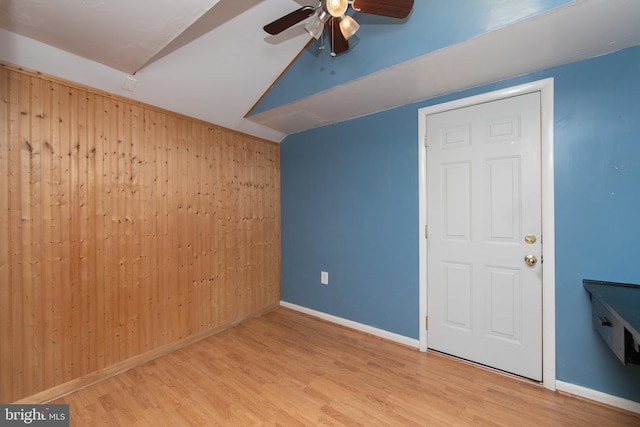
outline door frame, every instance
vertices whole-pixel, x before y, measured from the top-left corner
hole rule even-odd
[[[549,78],[456,100],[418,109],[419,210],[419,350],[425,352],[428,346],[428,333],[425,327],[425,319],[427,315],[427,240],[425,236],[427,221],[427,169],[427,158],[425,145],[427,116],[438,113],[534,92],[541,92],[541,130],[542,226],[543,282],[542,319],[543,323],[542,364],[543,384],[545,388],[555,391],[556,387],[555,269],[554,181],[554,78]]]

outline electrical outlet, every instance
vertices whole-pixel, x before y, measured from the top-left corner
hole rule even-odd
[[[329,278],[328,277],[328,273],[329,272],[321,271],[321,278],[320,280],[322,285],[328,285]]]

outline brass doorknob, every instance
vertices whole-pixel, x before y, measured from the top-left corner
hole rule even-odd
[[[537,262],[537,257],[534,255],[526,255],[524,258],[525,263],[530,266],[534,266]]]

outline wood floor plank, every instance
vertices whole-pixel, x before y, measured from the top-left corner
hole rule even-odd
[[[504,375],[432,352],[421,353],[416,350],[318,320],[296,312],[281,308],[185,348],[55,401],[69,404],[72,426],[387,426],[640,426],[640,415],[546,390],[541,385]]]

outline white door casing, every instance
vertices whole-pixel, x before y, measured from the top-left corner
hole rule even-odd
[[[544,382],[545,387],[555,390],[555,328],[554,297],[555,279],[553,215],[553,79],[548,79],[520,86],[421,109],[419,113],[420,222],[420,348],[423,352],[429,347]],[[424,140],[428,132],[431,151],[436,144],[438,165],[429,162]],[[522,107],[534,115],[534,122],[524,122],[516,112]],[[529,267],[523,260],[525,254],[537,255],[538,264]],[[519,144],[520,125],[533,141]],[[534,234],[538,241],[533,244],[523,243],[525,234]],[[431,221],[428,241],[423,237],[427,219]],[[506,98],[501,111],[493,111],[500,103],[491,102]],[[427,194],[438,201],[427,206]],[[424,325],[424,317],[429,314],[429,332]],[[489,111],[486,118],[478,120],[481,111]],[[522,177],[528,190],[520,193]],[[515,219],[510,218],[511,211],[518,211]],[[544,268],[539,264],[544,251]],[[433,142],[442,136],[445,143]],[[451,283],[441,288],[435,284]],[[542,224],[540,214],[540,201],[542,205]],[[541,278],[545,288],[540,288]]]

